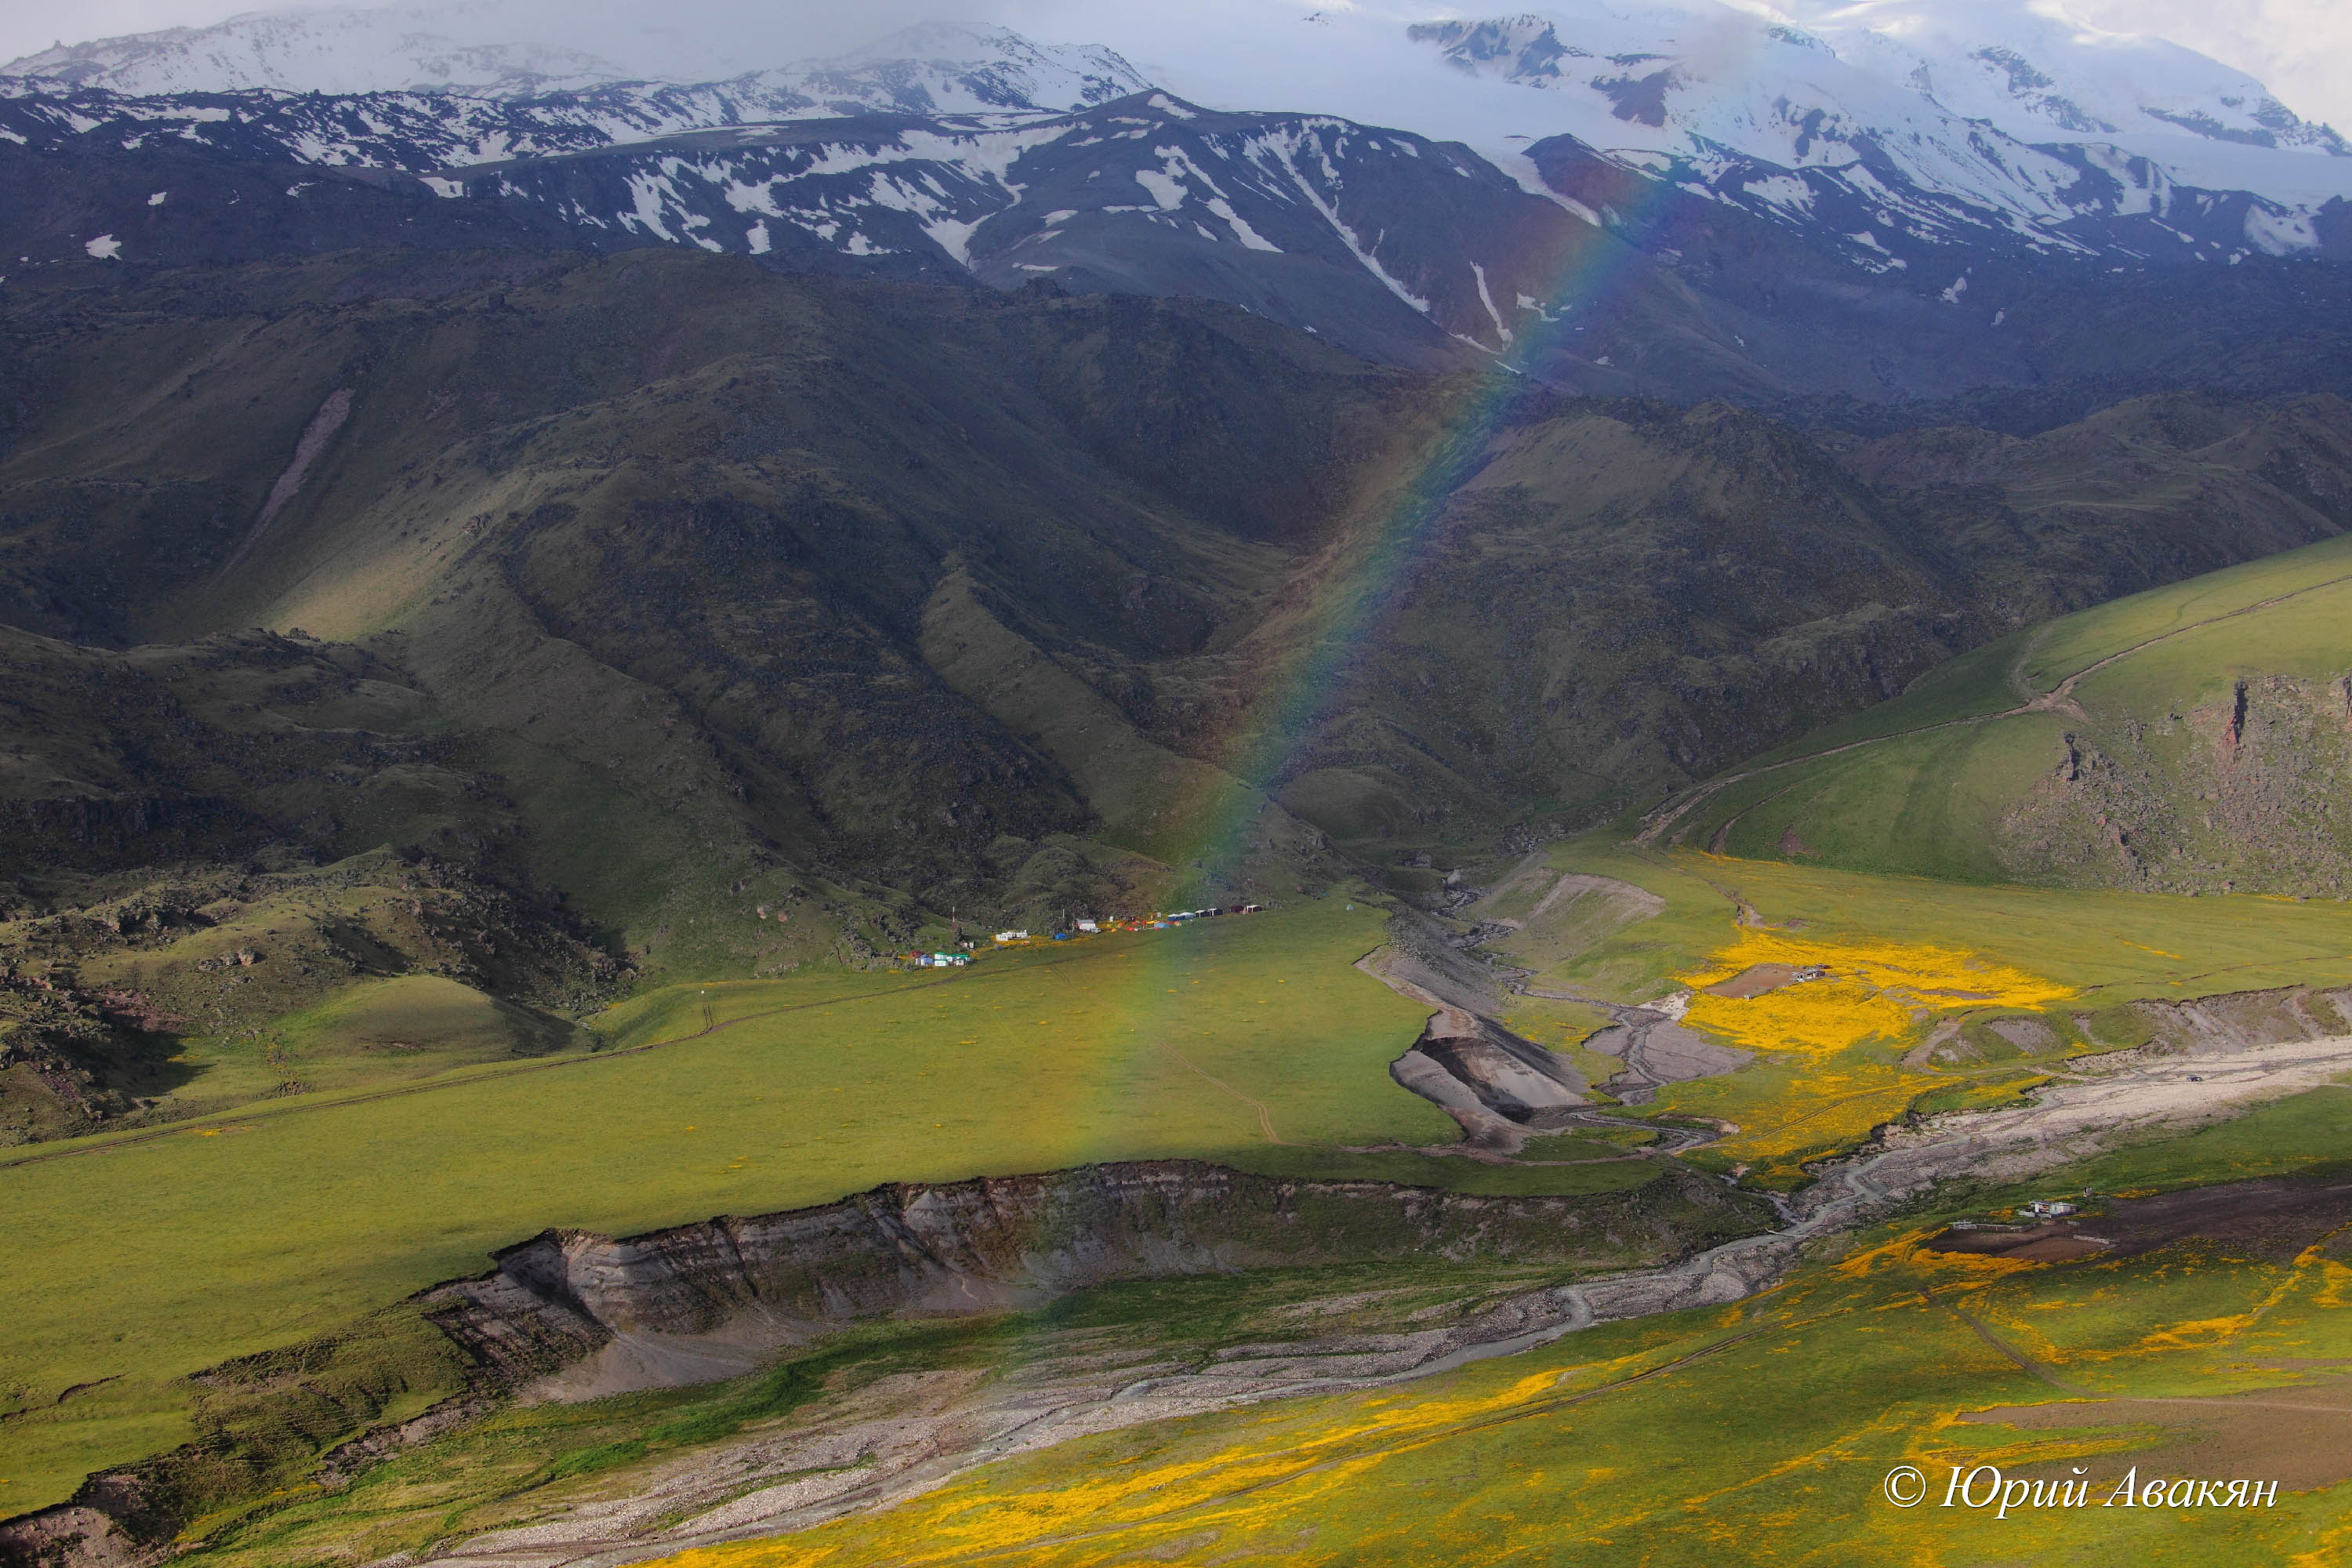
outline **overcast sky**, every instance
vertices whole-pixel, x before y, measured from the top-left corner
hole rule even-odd
[[[2260,78],[2282,101],[2307,118],[2324,120],[2352,135],[2352,0],[2065,0],[2065,9],[2080,19],[2114,31],[2151,33],[2187,46]]]
[[[2192,47],[2263,79],[2289,107],[2352,134],[2352,0],[2051,0],[2082,20],[2116,31],[2153,33]],[[937,16],[1002,21],[1051,41],[1088,42],[1088,0],[544,0],[552,21],[547,35],[593,48],[624,31],[667,32],[686,25],[687,16],[727,18],[711,24],[730,32],[767,35],[784,51],[775,61],[838,52],[919,19]],[[69,7],[49,0],[0,0],[0,61],[65,41],[215,22],[242,11],[280,8],[227,0],[75,0]],[[1517,10],[1525,0],[1498,0],[1489,7],[1457,3],[1430,5],[1432,15],[1468,15]],[[1160,0],[1157,9],[1181,14],[1186,0]],[[582,15],[597,9],[610,18],[600,26]]]

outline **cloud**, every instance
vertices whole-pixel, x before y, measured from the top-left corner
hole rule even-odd
[[[0,59],[11,59],[59,44],[155,30],[174,26],[205,25],[230,15],[235,7],[197,0],[83,0],[70,10],[30,7],[0,7]]]
[[[430,0],[434,29],[476,43],[536,36],[616,59],[651,74],[715,76],[844,52],[898,28],[926,19],[1001,22],[1055,42],[1102,42],[1143,55],[1186,55],[1182,34],[1213,34],[1235,0],[493,0],[461,6]],[[2168,37],[2262,79],[2290,108],[2352,132],[2352,4],[2345,0],[2041,0],[2041,5],[2102,29]],[[0,2],[0,61],[45,48],[69,29],[69,42],[181,26],[205,26],[252,8],[252,0],[80,0],[68,10]],[[1520,2],[1464,5],[1430,2],[1421,11],[1463,15],[1518,10]],[[1252,9],[1307,14],[1314,6],[1287,0],[1240,0]],[[1357,9],[1350,0],[1327,0],[1330,11]]]
[[[2262,79],[2282,101],[2306,118],[2325,120],[2352,133],[2352,6],[2342,0],[2062,0],[2066,15],[2108,31],[2151,34],[2195,49]]]
[[[621,60],[651,75],[724,75],[845,52],[897,29],[928,19],[981,20],[997,7],[980,0],[507,0],[454,5],[447,0],[396,0],[380,8],[418,12],[420,27],[467,43],[543,40]],[[257,9],[249,0],[80,0],[68,12],[0,1],[0,62],[53,46],[183,26],[205,26]],[[293,5],[259,7],[271,10],[313,8]]]

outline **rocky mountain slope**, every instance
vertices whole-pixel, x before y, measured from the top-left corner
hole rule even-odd
[[[1968,879],[2186,894],[2254,892],[2301,899],[2352,897],[2352,831],[2338,803],[2352,771],[2352,680],[2340,631],[2352,564],[2341,537],[2047,623],[1932,671],[1897,700],[1686,794],[1654,816],[1654,836],[1752,856]],[[1946,436],[1946,452],[1909,474],[1998,467],[2005,442]],[[2134,410],[2139,423],[2158,413],[2179,438],[2222,434],[2194,409]],[[2284,452],[2267,460],[2284,478],[2298,460]]]
[[[1464,142],[1508,164],[1526,143],[1568,135],[1628,170],[1665,171],[1683,188],[1801,221],[1864,258],[1889,264],[1888,244],[2007,233],[2059,251],[2087,243],[2066,227],[2115,195],[2127,213],[2181,206],[2172,189],[2246,192],[2261,199],[2236,235],[2240,250],[2308,247],[2314,212],[2352,191],[2347,146],[2329,127],[2305,121],[2252,79],[2159,38],[2100,35],[2016,3],[1961,7],[1934,0],[1813,10],[1804,23],[1703,2],[1625,12],[1600,5],[1409,26],[1381,11],[1228,15],[1204,28],[1146,10],[1104,9],[1089,20],[1130,58],[1152,58],[1179,90],[1225,110],[1310,110]],[[249,14],[215,26],[59,47],[0,67],[21,91],[402,93],[435,89],[503,100],[562,89],[683,87],[730,100],[727,121],[785,118],[820,102],[908,112],[1080,108],[1150,86],[1112,47],[1034,45],[1003,28],[933,25],[878,41],[848,57],[739,74],[744,50],[784,46],[746,37],[739,18],[710,18],[700,58],[655,38],[612,39],[604,58],[578,46],[601,41],[597,17],[556,36],[544,16],[513,4]]]
[[[2189,384],[2251,392],[2345,391],[2352,289],[2335,262],[2254,256],[2233,267],[2114,269],[1996,247],[1940,247],[1934,275],[1860,268],[1801,229],[1626,170],[1568,138],[1531,147],[1540,195],[1465,149],[1318,116],[1211,113],[1155,91],[1069,115],[1013,119],[868,117],[719,128],[605,146],[604,134],[499,105],[489,126],[390,105],[307,100],[131,106],[0,100],[16,140],[0,145],[0,252],[16,254],[18,281],[47,270],[199,264],[384,246],[604,250],[676,246],[748,256],[772,269],[1018,286],[1044,279],[1069,290],[1216,298],[1388,363],[1437,369],[1502,363],[1572,391],[1770,403],[1826,395],[1868,403],[1958,395],[1983,386],[2088,386],[2114,397]],[[558,150],[443,168],[452,137]],[[330,162],[289,162],[301,147]]]
[[[631,966],[556,893],[528,877],[514,845],[530,832],[478,740],[460,736],[391,658],[355,647],[253,633],[112,653],[7,629],[0,629],[5,783],[0,791],[0,1143],[73,1133],[142,1117],[194,1074],[175,1043],[185,1035],[259,1038],[278,1020],[384,976],[431,975],[556,1013],[592,1011],[626,985]],[[514,1010],[524,1035],[564,1036],[565,1026]]]
[[[853,56],[706,81],[432,86],[404,67],[341,97],[251,85],[269,72],[222,62],[290,28],[375,28],[386,12],[226,23],[221,39],[117,40],[26,66],[0,101],[0,243],[20,268],[199,263],[389,243],[605,250],[659,245],[740,253],[779,269],[1221,299],[1384,361],[1436,369],[1496,361],[1573,391],[1765,402],[1828,395],[1870,402],[1949,397],[1980,386],[2093,385],[2114,396],[2191,384],[2266,393],[2339,389],[2352,302],[2336,263],[2352,238],[2352,157],[2243,83],[2154,90],[2134,126],[2068,132],[2019,98],[1999,129],[1863,68],[1810,35],[1717,17],[1595,20],[1505,19],[1334,38],[1265,53],[1299,66],[1298,94],[1204,78],[1199,102],[1160,90],[1107,49],[1038,46],[1002,29],[918,28]],[[1364,117],[1264,110],[1323,92],[1321,70],[1375,41],[1412,79]],[[1738,72],[1708,62],[1725,26],[1749,53]],[[2111,50],[2083,102],[2121,102]],[[1993,45],[1955,58],[2007,72]]]
[[[1318,835],[1375,841],[1449,824],[1591,820],[1883,698],[1948,655],[2040,616],[2340,531],[2352,439],[2343,403],[2176,399],[2119,410],[2030,446],[1966,432],[1853,447],[1732,409],[1566,400],[1504,380],[1387,370],[1222,306],[777,278],[740,260],[666,250],[599,259],[502,256],[333,261],[156,276],[142,288],[18,293],[8,314],[13,416],[0,472],[11,615],[26,628],[85,645],[186,641],[258,623],[358,647],[392,706],[341,721],[394,758],[421,725],[475,736],[458,752],[528,825],[506,852],[523,875],[570,893],[631,949],[732,964],[788,961],[815,938],[802,925],[761,956],[701,951],[685,927],[712,906],[773,902],[814,877],[864,910],[1117,904],[1232,831],[1234,885],[1284,889],[1328,876]],[[19,792],[28,799],[106,798],[119,789],[38,731]],[[304,841],[319,853],[427,839],[424,805],[349,819]],[[642,827],[620,844],[592,826],[623,801]],[[243,807],[286,833],[306,817],[247,793]]]
[[[914,935],[889,912],[917,889],[940,909],[1150,900],[1112,852],[1067,838],[1107,820],[1125,842],[1176,858],[1155,815],[1198,765],[1133,729],[1127,712],[1150,713],[1147,661],[1203,646],[1234,607],[1272,596],[1296,548],[1342,504],[1367,448],[1412,426],[1407,383],[1246,318],[1034,300],[1024,308],[951,292],[792,284],[737,262],[657,253],[586,265],[534,257],[339,263],[173,279],[159,296],[53,297],[16,322],[7,489],[20,621],[79,644],[173,643],[263,620],[365,645],[343,657],[380,700],[316,715],[266,671],[276,651],[213,644],[158,659],[231,665],[208,695],[215,724],[312,745],[310,798],[271,799],[256,773],[218,844],[173,836],[237,761],[191,729],[210,772],[112,765],[102,743],[58,714],[23,713],[17,794],[29,801],[110,800],[112,818],[151,826],[109,868],[287,842],[317,855],[458,835],[507,847],[522,873],[583,898],[628,946],[730,968],[862,952]],[[1059,762],[965,693],[1038,658],[1031,636],[1059,647],[1105,716],[1077,764],[1096,784],[1090,805]],[[319,770],[363,753],[399,785],[382,812]],[[1260,839],[1285,867],[1314,858],[1313,833],[1271,807]],[[695,923],[740,906],[757,940],[739,952],[708,952]],[[491,788],[533,825],[509,839],[481,820],[470,791]],[[445,788],[406,759],[421,731],[449,771]],[[23,658],[107,659],[28,639]],[[749,922],[753,904],[793,910],[790,924]],[[1155,784],[1117,799],[1122,768]],[[17,875],[53,868],[25,845]]]

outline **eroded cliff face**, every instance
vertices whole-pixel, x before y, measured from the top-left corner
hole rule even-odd
[[[2158,700],[2151,710],[2094,711],[2060,736],[2049,767],[1999,820],[1995,852],[2004,868],[2023,879],[2169,892],[2259,891],[2339,900],[2352,894],[2352,815],[2344,803],[2352,774],[2352,674],[2326,680],[2258,672],[2236,677],[2210,701]]]
[[[2144,1045],[2154,1054],[2195,1056],[2277,1043],[2344,1037],[2352,1032],[2352,989],[2327,990],[2301,986],[2218,994],[2174,1002],[2141,1000],[2116,1011],[2128,1016],[2119,1029],[2104,1017],[2095,1021],[2104,1028],[2100,1038],[2117,1034],[2127,1043]]]
[[[883,1315],[971,1314],[1035,1306],[1067,1291],[1116,1281],[1412,1257],[1550,1264],[1580,1270],[1655,1262],[1769,1223],[1762,1206],[1671,1164],[1644,1187],[1603,1196],[1489,1197],[1367,1182],[1308,1182],[1261,1176],[1194,1162],[1150,1162],[941,1184],[889,1184],[825,1206],[749,1218],[727,1216],[624,1239],[552,1230],[499,1253],[494,1273],[441,1287],[425,1297],[427,1313],[500,1387],[585,1393],[721,1375],[850,1320]],[[585,1375],[545,1380],[599,1356],[608,1364]]]
[[[415,1312],[196,1374],[218,1396],[195,1442],[138,1466],[92,1477],[69,1503],[0,1524],[0,1564],[111,1568],[158,1561],[185,1548],[191,1522],[292,1485],[340,1485],[370,1463],[486,1412],[506,1398],[569,1398],[736,1376],[857,1319],[989,1314],[1042,1305],[1067,1292],[1109,1283],[1379,1261],[1461,1264],[1465,1296],[1454,1309],[1367,1339],[1318,1340],[1311,1324],[1257,1349],[1267,1366],[1344,1349],[1358,1355],[1360,1375],[1391,1376],[1572,1321],[1572,1293],[1528,1286],[1681,1259],[1723,1240],[1771,1228],[1769,1207],[1669,1161],[1643,1186],[1603,1195],[1490,1197],[1370,1182],[1289,1180],[1191,1161],[1114,1163],[1041,1174],[886,1185],[822,1206],[749,1217],[726,1216],[624,1238],[552,1230],[498,1253],[492,1272],[423,1291],[413,1304],[470,1366],[471,1391],[402,1425],[379,1424],[415,1381],[403,1382],[401,1335],[427,1334]]]

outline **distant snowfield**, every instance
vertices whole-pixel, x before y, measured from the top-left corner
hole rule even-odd
[[[2253,79],[2175,44],[2084,30],[2037,15],[2020,0],[1881,0],[1790,6],[1834,19],[1801,23],[1753,5],[1553,5],[1521,13],[1453,11],[1468,25],[1492,17],[1504,43],[1535,43],[1538,60],[1556,44],[1585,54],[1552,58],[1557,79],[1522,68],[1520,52],[1477,61],[1408,35],[1441,7],[1384,0],[1319,9],[1303,0],[1192,0],[1181,8],[1115,1],[1051,26],[1081,28],[1183,97],[1218,108],[1318,111],[1465,142],[1490,153],[1565,132],[1607,153],[1708,161],[1722,151],[1792,168],[1852,160],[1851,138],[1869,132],[1899,162],[1947,165],[1937,184],[2010,184],[2032,177],[2033,145],[2105,145],[2161,165],[2174,184],[2253,192],[2294,206],[2352,196],[2352,160],[2330,132],[2301,121]],[[1626,112],[1633,84],[1664,71],[1658,123]],[[1594,78],[1622,83],[1613,94],[1590,86]]]
[[[699,47],[680,47],[677,35],[692,26],[695,0],[668,8],[670,26],[645,29],[613,52],[598,52],[598,28],[548,13],[533,0],[467,0],[455,4],[249,12],[220,24],[63,45],[0,65],[0,80],[20,91],[92,88],[132,96],[257,90],[338,94],[435,90],[498,98],[584,90],[629,81],[695,85],[761,78],[770,85],[903,83],[941,90],[919,67],[927,62],[986,60],[992,69],[989,86],[1038,106],[1070,110],[1098,100],[1105,80],[1128,92],[1148,87],[1097,45],[1041,46],[998,26],[944,23],[919,24],[832,58],[751,54],[715,20]],[[972,112],[1004,107],[1003,97],[982,97],[949,85],[937,112]]]
[[[1073,109],[1156,82],[1204,106],[1243,111],[1311,111],[1469,144],[1530,188],[1539,188],[1523,148],[1564,132],[1631,166],[1676,174],[1687,189],[1732,172],[1760,194],[1772,169],[1838,171],[1866,197],[1882,168],[1918,189],[1993,212],[2021,231],[2048,232],[2076,214],[2067,196],[2091,171],[2113,174],[2127,202],[2163,203],[2168,185],[2254,193],[2282,209],[2249,225],[2250,245],[2295,248],[2319,206],[2352,195],[2352,149],[2326,127],[2302,120],[2251,77],[2173,43],[2090,29],[2044,14],[2054,0],[1677,0],[1663,5],[1583,0],[1528,13],[1461,12],[1443,22],[1423,0],[996,0],[994,13],[1029,36],[982,25],[927,24],[833,59],[786,62],[749,56],[791,37],[772,19],[750,30],[718,0],[674,0],[653,28],[641,10],[551,9],[540,0],[437,4],[251,14],[215,26],[62,47],[0,67],[21,92],[89,87],[142,95],[259,89],[348,92],[434,89],[499,99],[647,80],[740,83],[811,100],[777,117],[910,108],[931,113]],[[1798,206],[1808,199],[1793,179],[1782,193]]]

